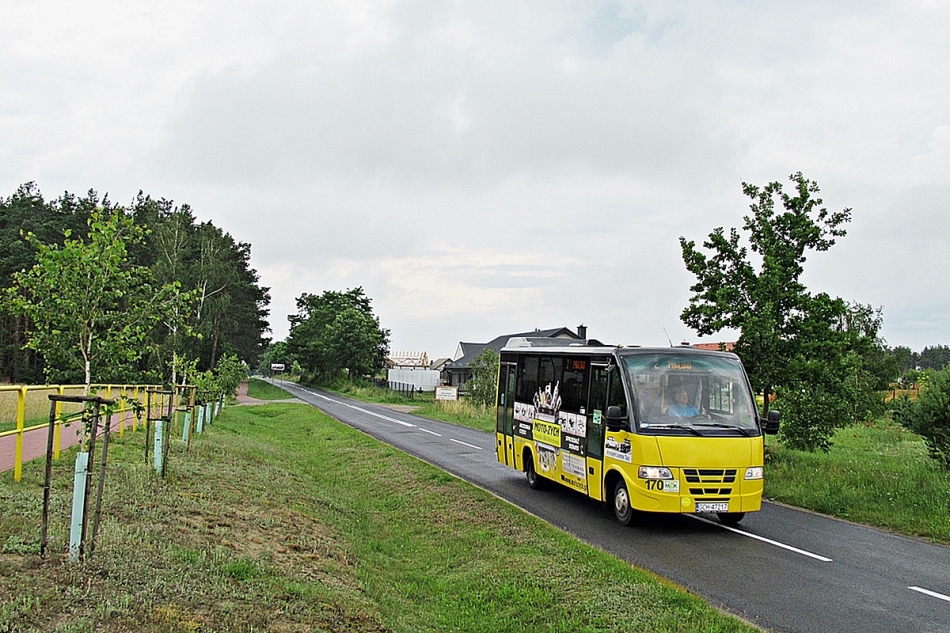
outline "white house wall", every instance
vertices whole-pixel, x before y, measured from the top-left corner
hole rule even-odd
[[[440,384],[440,372],[426,369],[388,369],[387,380],[391,383],[397,383],[410,384],[425,391],[430,391],[434,390],[436,386]]]

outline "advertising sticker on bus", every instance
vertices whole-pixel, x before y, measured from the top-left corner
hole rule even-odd
[[[607,435],[605,443],[605,456],[610,458],[629,463],[632,461],[631,450],[631,443],[629,438],[625,438],[623,442],[619,442],[615,436]]]

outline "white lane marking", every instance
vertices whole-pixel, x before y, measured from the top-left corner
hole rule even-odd
[[[829,558],[776,541],[722,524],[711,520],[701,516],[691,515],[686,515],[693,518],[741,535],[770,544],[777,547],[790,551],[824,562],[831,562],[834,560]]]
[[[449,438],[450,441],[475,449],[479,450],[483,450],[483,448],[482,447],[470,444],[453,438]]]
[[[415,428],[421,431],[439,437],[443,437],[439,433],[420,427],[414,424],[403,421],[387,416],[353,405],[347,404],[330,398],[315,392],[310,393],[325,400],[337,404],[342,404],[357,411],[389,421],[411,428]],[[479,450],[484,448],[450,438],[451,441]]]
[[[920,587],[915,586],[911,586],[907,589],[917,592],[936,598],[942,600],[950,602],[950,596],[931,591]]]
[[[403,421],[355,406],[356,405],[346,405],[353,409],[364,413],[373,416],[411,428],[417,428],[415,424]]]

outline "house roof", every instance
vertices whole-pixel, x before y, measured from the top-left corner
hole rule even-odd
[[[451,358],[443,357],[432,361],[429,368],[433,370],[441,370],[447,363],[451,362]]]
[[[468,368],[473,361],[488,347],[498,352],[505,346],[510,338],[517,337],[567,338],[574,339],[579,339],[578,335],[569,328],[563,327],[543,330],[536,330],[525,332],[502,335],[487,343],[480,344],[474,343],[459,343],[464,353],[460,358],[446,364],[445,369],[450,370],[459,370]]]
[[[396,352],[387,357],[394,367],[428,367],[429,360],[426,352]]]
[[[457,351],[458,357],[456,360],[460,359],[475,350],[480,350],[484,345],[483,343],[465,342],[464,341],[459,343]]]

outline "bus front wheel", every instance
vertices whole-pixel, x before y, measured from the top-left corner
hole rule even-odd
[[[625,481],[621,478],[614,487],[613,498],[613,508],[615,517],[619,523],[625,526],[629,526],[633,523],[635,512],[631,505],[630,496]]]
[[[736,525],[744,518],[745,514],[744,512],[732,513],[725,512],[727,513],[717,513],[717,516],[720,522],[725,525],[734,526]]]
[[[528,455],[525,461],[525,472],[527,483],[531,489],[538,490],[543,487],[543,480],[537,473],[535,469],[533,456]]]

